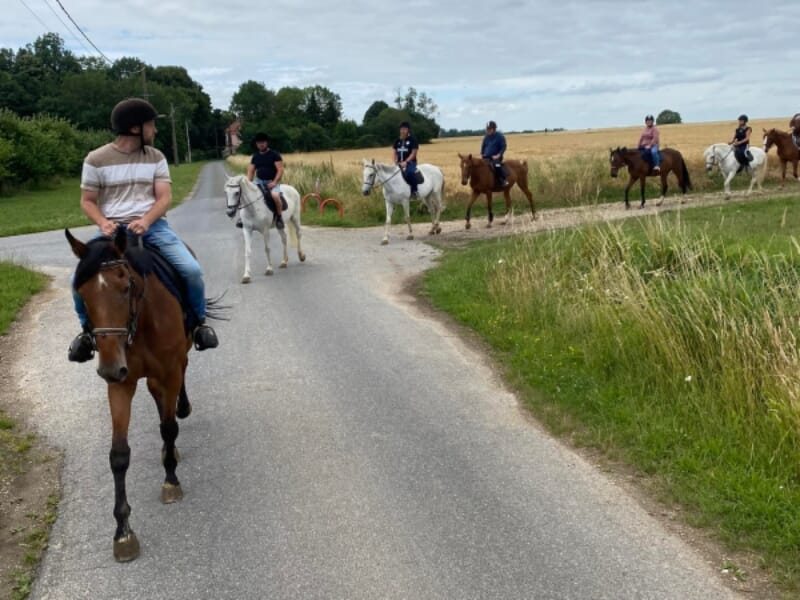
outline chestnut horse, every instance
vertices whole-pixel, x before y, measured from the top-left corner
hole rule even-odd
[[[777,149],[778,157],[781,163],[782,172],[781,175],[781,188],[785,184],[787,163],[791,162],[793,166],[793,174],[795,179],[799,181],[798,174],[798,162],[800,159],[800,151],[792,139],[792,135],[774,128],[769,130],[763,129],[764,135],[764,151],[768,153],[771,147],[775,145]]]
[[[65,233],[73,252],[79,259],[74,281],[75,289],[85,302],[92,327],[91,333],[99,356],[97,372],[106,381],[112,424],[110,464],[114,480],[115,494],[114,515],[117,523],[113,545],[113,555],[120,563],[132,560],[139,555],[139,543],[129,523],[131,509],[127,501],[125,480],[130,460],[128,436],[132,400],[139,379],[146,378],[148,390],[155,400],[160,418],[160,430],[163,442],[162,461],[166,473],[160,499],[165,504],[182,500],[182,490],[175,472],[179,457],[175,444],[179,429],[175,416],[185,419],[192,411],[184,386],[184,376],[192,341],[184,322],[182,306],[153,272],[154,264],[150,253],[140,248],[127,248],[127,231],[120,226],[113,240],[99,237],[85,244],[73,237],[68,229]]]
[[[488,220],[487,227],[491,227],[494,217],[492,206],[492,193],[503,191],[505,202],[504,225],[507,221],[511,207],[510,190],[515,184],[521,189],[528,199],[534,220],[536,216],[535,206],[532,195],[528,187],[528,166],[526,160],[505,160],[503,164],[507,172],[507,186],[503,188],[497,188],[495,181],[494,169],[489,162],[481,158],[474,158],[471,154],[464,156],[459,153],[462,185],[469,183],[471,190],[471,195],[466,211],[466,229],[470,229],[471,209],[475,201],[480,194],[486,194],[488,209]]]
[[[645,206],[645,189],[646,177],[660,174],[654,173],[650,165],[642,156],[637,148],[618,148],[610,150],[611,177],[617,177],[619,170],[624,167],[628,168],[630,179],[625,189],[625,207],[630,209],[629,198],[629,191],[636,181],[640,181],[641,197],[640,209]],[[677,150],[666,148],[660,151],[662,159],[660,164],[661,196],[657,203],[658,207],[662,204],[667,190],[667,177],[670,172],[674,172],[678,180],[682,193],[686,193],[692,186],[686,164],[681,154]]]

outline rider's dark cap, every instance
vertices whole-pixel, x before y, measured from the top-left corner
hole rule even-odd
[[[743,114],[738,117],[738,120],[745,121],[743,122],[748,122],[748,116],[744,114]]]
[[[258,142],[267,142],[269,141],[269,137],[266,133],[262,132],[258,132],[255,137],[255,141]]]
[[[141,98],[128,98],[116,104],[112,111],[110,119],[113,132],[117,134],[127,134],[132,127],[138,126],[155,119],[160,116],[151,103]]]
[[[645,121],[652,120],[654,120],[654,116],[652,115],[648,115],[645,117]]]
[[[497,124],[493,120],[489,120],[486,125],[486,129],[491,129],[496,130],[497,128]]]
[[[410,129],[410,125],[408,121],[404,121],[400,123],[399,128],[405,128]]]

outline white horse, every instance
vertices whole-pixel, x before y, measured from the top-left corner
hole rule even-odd
[[[242,283],[250,283],[250,272],[251,244],[253,231],[260,231],[263,237],[267,259],[266,275],[273,275],[269,244],[269,230],[275,227],[273,220],[273,213],[267,208],[262,191],[244,175],[228,176],[225,186],[227,216],[232,217],[241,210],[242,228],[245,245],[245,265]],[[306,258],[301,248],[300,213],[301,204],[299,192],[291,185],[281,184],[281,193],[287,202],[287,208],[282,211],[282,216],[289,231],[289,236],[292,247],[296,247],[299,259],[302,263]],[[280,268],[285,268],[288,262],[287,239],[285,228],[278,230],[282,242],[283,252]]]
[[[362,192],[365,196],[370,194],[371,190],[378,184],[382,185],[386,208],[386,217],[384,237],[381,244],[386,245],[389,241],[389,228],[394,205],[401,204],[404,210],[405,221],[408,227],[408,234],[406,239],[413,240],[413,234],[410,219],[410,187],[403,178],[400,167],[396,165],[390,165],[364,159],[363,182]],[[440,169],[430,164],[418,164],[417,169],[423,174],[424,182],[418,185],[418,195],[425,204],[431,216],[432,224],[429,235],[441,233],[440,218],[441,213],[444,208],[444,177]]]
[[[726,199],[731,197],[730,183],[736,175],[740,165],[734,154],[734,147],[726,143],[716,143],[708,147],[704,152],[706,168],[709,173],[717,164],[724,178],[724,190]],[[758,185],[759,192],[763,191],[762,185],[767,169],[767,155],[762,149],[751,146],[749,149],[754,159],[749,164],[752,176],[747,195],[752,193],[754,185]]]

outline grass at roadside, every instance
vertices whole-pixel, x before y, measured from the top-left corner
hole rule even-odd
[[[700,209],[584,229],[484,242],[446,252],[439,267],[426,275],[424,289],[435,304],[481,334],[495,349],[508,377],[534,411],[552,430],[628,463],[649,475],[662,499],[684,505],[690,523],[708,527],[730,547],[755,551],[791,594],[800,590],[800,352],[795,342],[800,334],[800,248],[793,236],[800,228],[797,198]]]
[[[30,271],[11,263],[0,261],[0,301],[0,335],[5,334],[20,308],[24,305],[31,296],[41,290],[45,286],[46,278],[43,274]]]
[[[87,225],[90,223],[80,209],[79,203],[80,193],[80,178],[67,178],[55,183],[46,189],[20,192],[12,197],[0,197],[0,237],[30,233]],[[170,167],[173,180],[173,207],[181,203],[194,186],[200,171],[207,162],[199,162]]]

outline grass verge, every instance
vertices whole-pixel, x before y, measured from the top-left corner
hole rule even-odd
[[[489,241],[445,252],[439,267],[426,274],[423,289],[435,304],[481,334],[496,350],[510,380],[533,411],[553,431],[631,465],[651,478],[659,498],[685,506],[689,523],[707,528],[729,548],[757,552],[780,584],[792,594],[800,590],[800,355],[796,342],[800,333],[800,246],[792,235],[800,229],[797,198],[692,210],[569,231]]]

